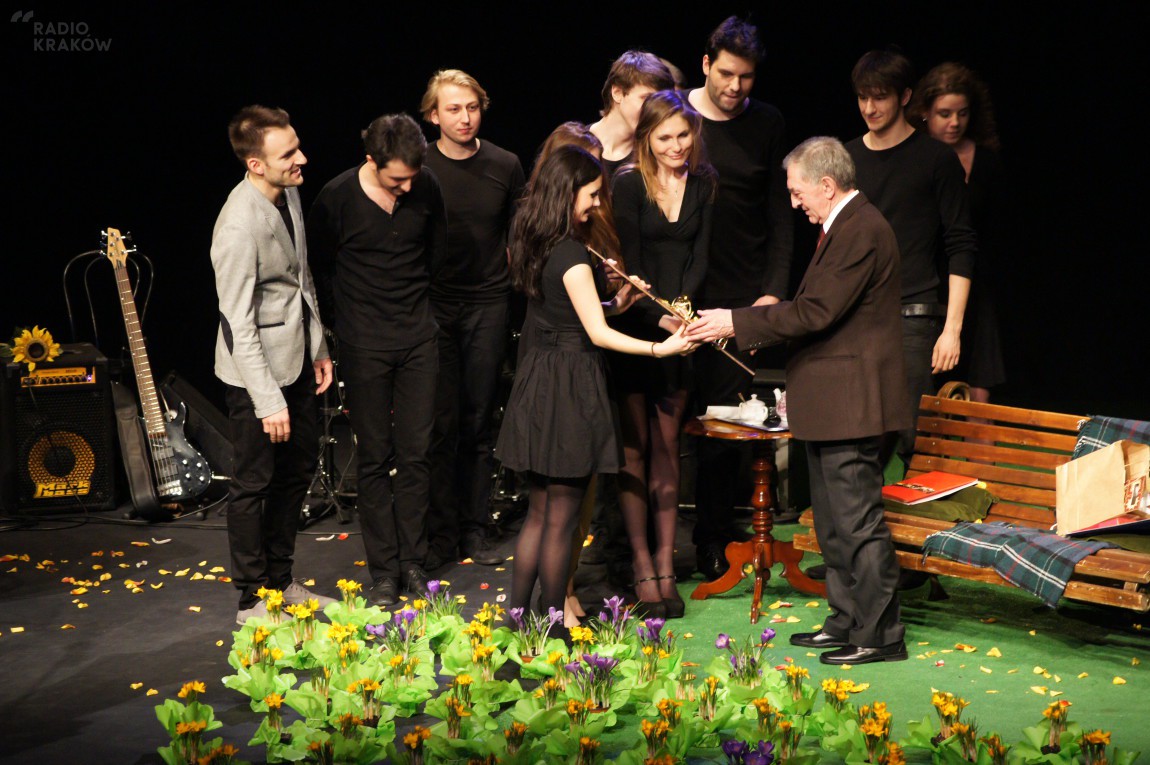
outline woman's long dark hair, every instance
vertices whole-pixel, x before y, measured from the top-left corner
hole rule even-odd
[[[531,298],[540,298],[542,273],[551,250],[563,239],[572,236],[582,239],[583,235],[578,224],[572,218],[575,197],[579,189],[593,182],[603,174],[600,164],[589,152],[574,146],[560,146],[543,161],[539,168],[530,192],[522,201],[513,221],[510,249],[510,269],[513,286]]]

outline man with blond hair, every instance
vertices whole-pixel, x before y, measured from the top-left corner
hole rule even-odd
[[[470,558],[480,565],[498,565],[504,559],[492,549],[487,535],[489,498],[494,465],[491,422],[508,338],[509,284],[507,253],[507,234],[515,202],[523,193],[525,178],[519,157],[478,136],[483,116],[490,102],[486,92],[474,77],[456,68],[437,71],[430,79],[420,109],[425,120],[439,128],[439,138],[428,148],[426,162],[439,179],[448,215],[448,243],[446,257],[431,282],[431,302],[438,329],[439,370],[431,448],[431,492],[427,568],[433,569],[458,558]]]

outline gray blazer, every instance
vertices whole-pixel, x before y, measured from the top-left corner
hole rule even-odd
[[[313,361],[329,358],[317,306],[314,283],[307,264],[306,239],[299,192],[294,187],[284,190],[295,233],[295,247],[278,209],[245,177],[230,193],[214,225],[211,249],[220,316],[215,355],[215,375],[225,383],[246,389],[252,399],[255,415],[260,419],[282,410],[287,405],[280,389],[297,380],[303,366],[305,349]],[[306,338],[304,310],[310,314]]]

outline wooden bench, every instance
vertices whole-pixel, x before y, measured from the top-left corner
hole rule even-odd
[[[999,499],[990,509],[986,521],[1001,521],[1048,530],[1055,524],[1055,467],[1069,461],[1083,416],[1071,415],[974,402],[947,396],[963,394],[963,384],[952,384],[935,396],[922,396],[915,449],[908,471],[908,478],[934,469],[977,478]],[[1150,554],[1107,548],[1079,562],[1063,597],[1143,612],[1150,610]],[[885,514],[902,568],[1008,586],[993,570],[933,557],[922,560],[922,546],[928,534],[951,527],[953,523],[889,511]],[[811,531],[794,535],[795,549],[820,553],[809,509],[799,521]]]

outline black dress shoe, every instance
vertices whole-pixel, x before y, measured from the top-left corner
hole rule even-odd
[[[696,567],[706,580],[711,581],[718,579],[726,573],[729,567],[722,547],[714,545],[708,545],[697,549],[696,554]]]
[[[807,568],[804,572],[809,579],[818,580],[825,580],[826,576],[827,568],[826,564],[817,564]]]
[[[479,534],[466,538],[460,545],[461,559],[469,558],[476,564],[487,566],[495,566],[504,563],[505,558],[494,550],[487,539]]]
[[[847,638],[833,635],[824,631],[801,633],[794,634],[789,638],[792,645],[817,649],[826,648],[840,648],[850,645]]]
[[[374,582],[368,590],[367,595],[367,599],[374,605],[384,608],[390,608],[400,603],[398,583],[396,579],[391,577],[381,577]]]
[[[850,645],[821,654],[819,658],[821,663],[833,665],[852,665],[883,661],[902,661],[908,658],[907,651],[904,640],[896,643],[881,647],[862,647]]]
[[[426,572],[418,566],[412,566],[404,573],[403,580],[404,589],[411,593],[419,596],[423,596],[427,595],[428,576]]]

